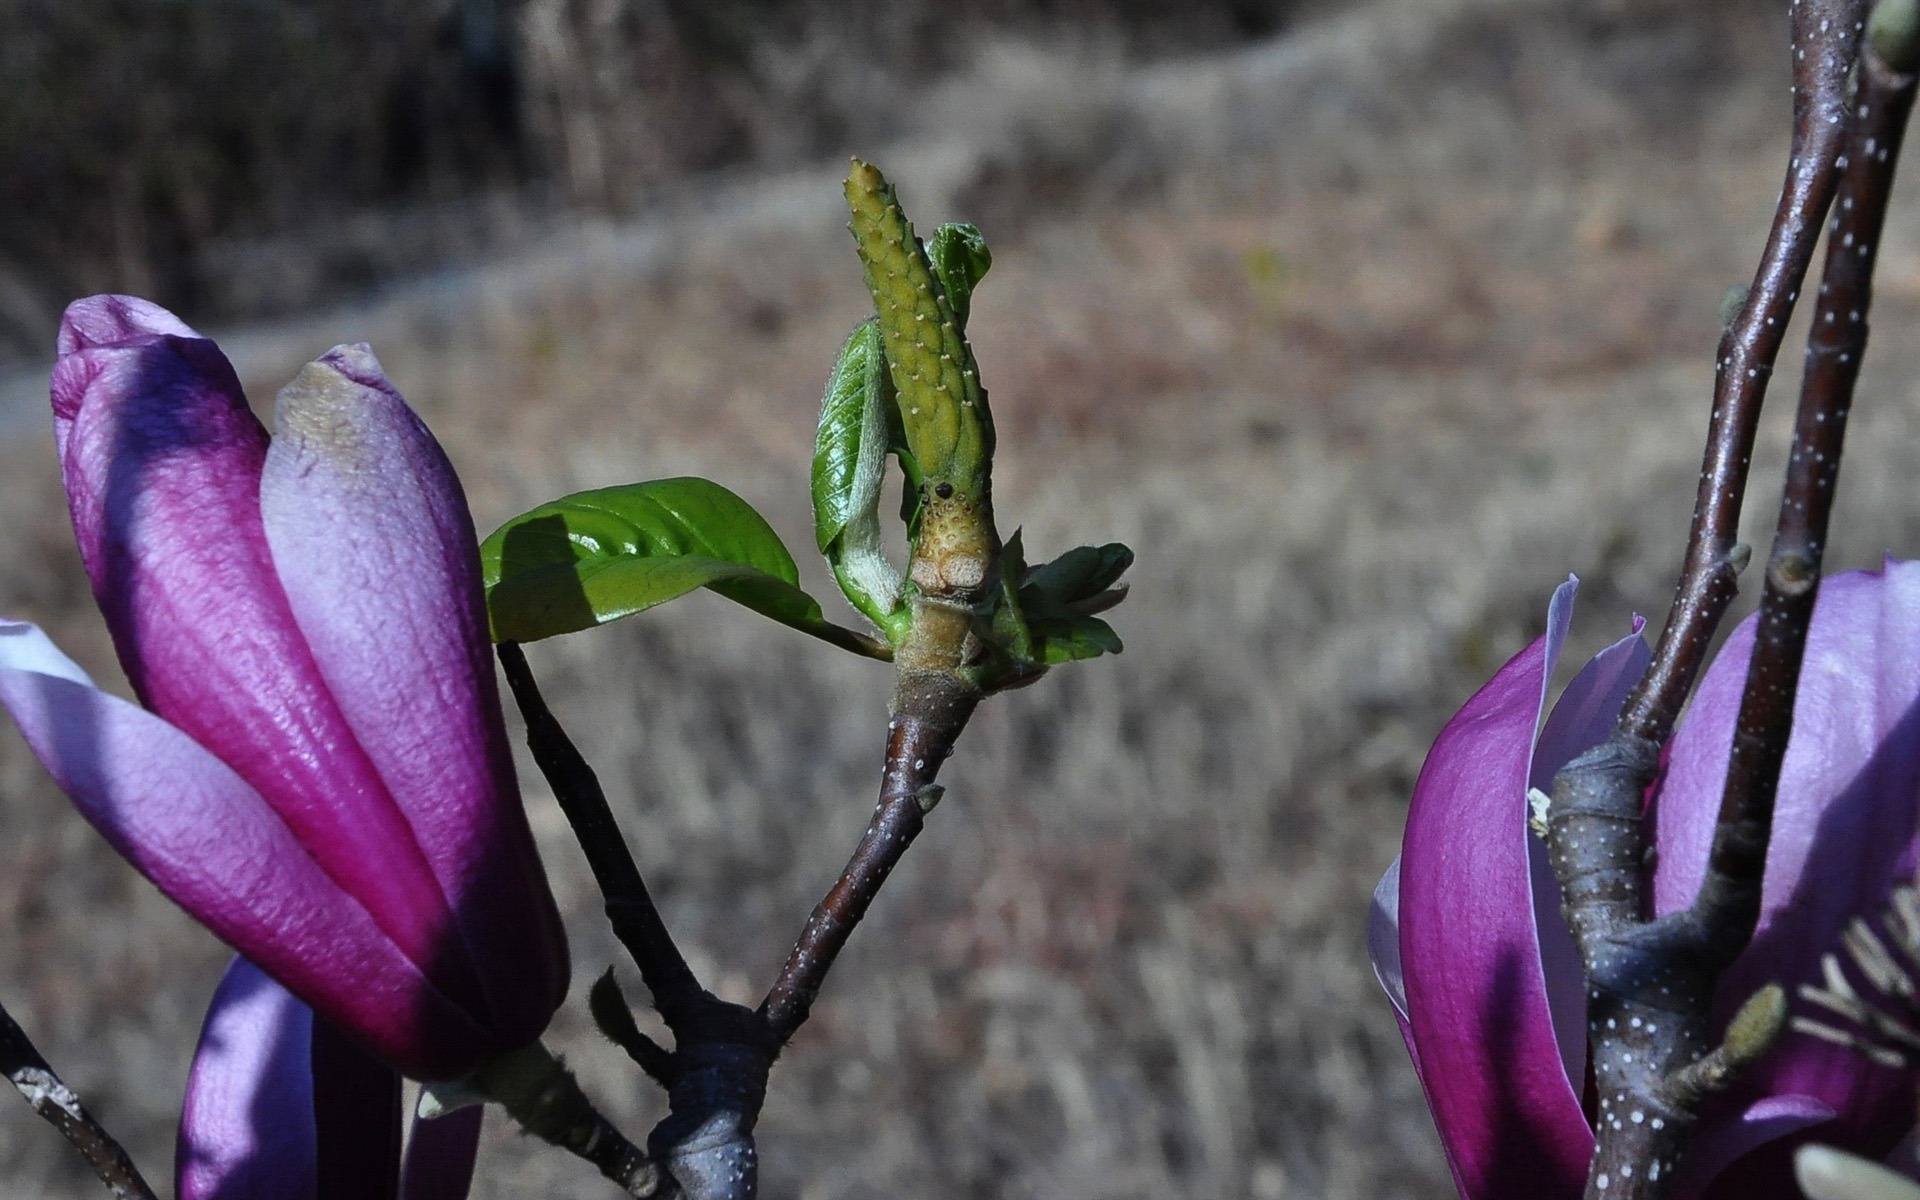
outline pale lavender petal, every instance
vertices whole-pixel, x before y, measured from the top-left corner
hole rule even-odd
[[[1571,581],[1556,592],[1547,634],[1517,655],[1448,723],[1427,758],[1412,801],[1401,861],[1400,892],[1401,955],[1412,1050],[1457,1183],[1467,1200],[1579,1195],[1594,1141],[1563,1066],[1541,971],[1541,951],[1533,913],[1525,816],[1534,738],[1572,597]]]
[[[431,1120],[415,1119],[406,1151],[400,1200],[467,1200],[474,1171],[485,1108],[481,1105],[474,1105]]]
[[[1913,797],[1920,794],[1920,564],[1889,564],[1884,573],[1847,573],[1823,581],[1812,621],[1791,738],[1783,765],[1758,928],[1753,944],[1722,980],[1715,1007],[1724,1016],[1766,981],[1778,981],[1789,989],[1817,980],[1819,956],[1837,947],[1840,930],[1855,914],[1879,911],[1893,883],[1912,874],[1920,820]],[[1653,808],[1656,842],[1655,903],[1662,914],[1689,905],[1703,878],[1753,636],[1751,617],[1734,632],[1704,677],[1670,750],[1667,769]],[[1828,1105],[1840,1115],[1818,1129],[1818,1140],[1875,1157],[1884,1154],[1913,1124],[1913,1080],[1907,1073],[1877,1067],[1843,1048],[1791,1031],[1774,1052],[1750,1070],[1703,1114],[1703,1134],[1715,1122],[1727,1122],[1765,1096],[1803,1095]]]
[[[1406,1024],[1406,1000],[1400,953],[1399,909],[1400,899],[1400,859],[1396,857],[1377,884],[1370,907],[1368,937],[1369,956],[1378,982],[1387,995],[1404,1029]]]
[[[262,478],[261,509],[276,571],[329,690],[410,823],[452,908],[486,991],[491,1021],[503,1035],[531,1042],[544,1028],[568,986],[564,936],[521,808],[494,675],[473,523],[457,478],[439,445],[386,379],[365,346],[343,346],[304,368],[278,396],[274,437]]]
[[[231,965],[214,997],[194,1063],[183,1113],[176,1164],[180,1200],[396,1200],[399,1163],[399,1079],[391,1068],[369,1056],[253,964],[240,957]]]
[[[185,1097],[176,1152],[176,1186],[179,1200],[319,1200],[310,1050],[311,1010],[242,957],[228,968],[211,1003],[194,1058]]]
[[[483,1014],[486,1005],[450,925],[449,907],[408,826],[327,690],[273,570],[260,514],[259,479],[267,448],[266,433],[248,409],[231,367],[215,346],[150,307],[100,300],[80,302],[67,316],[54,383],[55,424],[62,433],[62,464],[81,555],[127,675],[143,701],[227,763],[275,807],[304,846],[447,991]]]
[[[353,1028],[381,1055],[416,1077],[444,1079],[463,1075],[486,1058],[509,1049],[442,993],[354,899],[318,866],[283,821],[248,783],[182,732],[145,710],[75,680],[79,668],[38,671],[15,666],[8,655],[24,645],[43,666],[49,643],[13,632],[0,637],[0,698],[37,756],[83,814],[131,864],[216,934],[283,982],[305,1001]]]
[[[1529,785],[1550,795],[1554,776],[1572,758],[1607,739],[1626,696],[1645,670],[1652,654],[1640,635],[1645,621],[1635,616],[1630,634],[1602,650],[1576,675],[1553,708],[1535,745]],[[1542,973],[1563,1064],[1570,1081],[1584,1081],[1587,1063],[1586,1006],[1584,968],[1562,914],[1561,893],[1545,844],[1529,836],[1529,868],[1542,957]]]

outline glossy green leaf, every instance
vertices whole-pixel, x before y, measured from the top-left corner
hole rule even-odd
[[[970,314],[970,298],[974,289],[990,268],[992,257],[983,235],[971,224],[948,223],[939,226],[926,249],[933,271],[940,281],[958,324],[964,333]]]
[[[883,550],[879,518],[879,507],[889,445],[888,408],[893,400],[877,319],[858,325],[843,347],[823,398],[813,463],[812,485],[816,540],[848,602],[885,630],[901,602],[903,580]]]
[[[812,467],[812,494],[817,549],[824,553],[851,523],[877,512],[888,446],[886,406],[890,387],[877,319],[869,319],[857,327],[843,345],[823,397]]]
[[[481,558],[494,636],[498,641],[530,641],[592,627],[647,609],[703,586],[789,626],[816,633],[825,625],[818,603],[798,588],[798,571],[790,554],[763,518],[744,501],[720,485],[698,478],[673,478],[577,493],[542,505],[509,521],[481,543]]]
[[[1099,546],[1080,546],[1047,563],[1026,572],[1021,589],[1024,604],[1031,606],[1048,602],[1066,607],[1090,599],[1112,587],[1132,564],[1134,556],[1130,548],[1117,542]]]

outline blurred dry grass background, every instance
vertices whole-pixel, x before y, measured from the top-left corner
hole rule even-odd
[[[1546,594],[1571,569],[1586,581],[1576,637],[1594,648],[1634,611],[1662,612],[1691,496],[1721,294],[1748,274],[1786,155],[1783,14],[1754,0],[1376,1],[1314,11],[1277,40],[1144,60],[1123,41],[998,33],[949,50],[951,67],[861,148],[890,171],[918,220],[977,219],[998,257],[976,300],[973,335],[1002,431],[999,509],[1037,554],[1117,538],[1140,551],[1132,598],[1115,619],[1129,649],[985,705],[948,770],[949,797],[851,945],[808,1026],[778,1068],[761,1127],[768,1197],[1441,1197],[1452,1192],[1418,1089],[1362,952],[1369,890],[1391,856],[1425,746],[1454,707],[1538,627]],[[369,339],[463,470],[481,527],[565,490],[681,472],[707,473],[743,493],[804,549],[807,448],[827,363],[866,302],[838,210],[837,166],[796,165],[680,182],[640,220],[559,220],[506,255],[341,309],[237,329],[226,340],[261,405],[300,362],[342,338]],[[609,784],[653,889],[704,978],[731,999],[754,1000],[865,823],[877,774],[887,676],[703,596],[531,653],[557,708]],[[105,851],[10,734],[0,740],[0,995],[154,1174],[164,1176],[187,1054],[225,953]],[[1919,547],[1920,210],[1907,201],[1893,215],[1834,555],[1848,567]],[[0,448],[0,611],[43,622],[90,667],[111,676],[38,426]],[[576,996],[616,954],[559,814],[529,771],[528,802],[576,941]],[[0,1102],[0,1188],[9,1198],[89,1194],[63,1146],[20,1106]],[[606,1196],[582,1166],[492,1129],[477,1196]],[[555,1031],[591,1090],[637,1132],[658,1116],[658,1097],[569,1004]],[[1764,546],[1787,419],[1779,400],[1764,441],[1748,536]]]

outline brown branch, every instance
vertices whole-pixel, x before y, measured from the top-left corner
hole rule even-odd
[[[156,1196],[124,1149],[84,1107],[75,1093],[62,1082],[4,1006],[0,1006],[0,1069],[37,1114],[60,1131],[87,1162],[92,1171],[118,1200],[156,1200]]]
[[[1701,667],[1717,627],[1737,591],[1739,519],[1760,412],[1782,342],[1839,176],[1836,164],[1845,130],[1847,79],[1855,61],[1864,0],[1800,0],[1794,5],[1792,33],[1794,114],[1790,158],[1780,200],[1746,303],[1721,340],[1717,355],[1714,400],[1698,493],[1680,581],[1648,671],[1627,700],[1616,728],[1620,736],[1664,744]]]
[[[1914,77],[1891,68],[1880,47],[1891,45],[1907,72],[1913,70],[1913,3],[1894,0],[1901,7],[1905,41],[1888,41],[1878,12],[1850,110],[1838,115],[1845,141],[1835,166],[1843,172],[1808,347],[1799,414],[1725,791],[1705,880],[1692,907],[1656,920],[1646,918],[1641,800],[1672,722],[1731,590],[1674,660],[1684,679],[1669,699],[1651,675],[1635,699],[1649,705],[1639,718],[1625,714],[1612,740],[1570,763],[1557,779],[1548,832],[1570,925],[1587,970],[1589,1030],[1600,1109],[1588,1200],[1650,1200],[1663,1195],[1703,1100],[1771,1045],[1785,1018],[1779,996],[1755,997],[1715,1049],[1709,1015],[1721,973],[1749,943],[1755,926],[1779,772],[1789,737],[1798,676],[1818,583],[1848,413],[1866,340],[1871,277],[1898,148],[1913,101]],[[1855,37],[1851,18],[1799,0],[1795,45],[1806,47],[1804,23],[1816,16]],[[1685,578],[1698,584],[1699,552],[1716,534],[1698,511]],[[1737,515],[1738,495],[1720,495],[1718,512]],[[1682,614],[1677,603],[1675,621],[1697,618],[1713,604]],[[1723,413],[1717,404],[1713,437],[1721,436]]]
[[[808,1017],[813,1001],[841,950],[882,886],[923,827],[924,818],[941,796],[935,779],[980,698],[979,693],[951,674],[903,672],[897,689],[879,798],[867,829],[838,881],[812,912],[783,969],[759,1009],[780,1044],[787,1042]]]
[[[663,922],[620,830],[595,773],[547,707],[519,645],[507,642],[499,644],[498,655],[526,724],[529,747],[573,829],[603,895],[609,921],[634,960],[658,1010],[671,1026],[680,1015],[699,1004],[705,992]]]
[[[1848,417],[1867,339],[1872,278],[1897,156],[1914,100],[1914,76],[1897,74],[1872,50],[1863,55],[1839,201],[1830,228],[1820,294],[1809,336],[1802,393],[1783,496],[1708,872],[1693,908],[1712,936],[1736,952],[1750,940],[1758,916],[1763,873],[1781,764],[1787,748],[1806,637],[1817,594]]]

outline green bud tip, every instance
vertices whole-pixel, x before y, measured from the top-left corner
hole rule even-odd
[[[1729,1065],[1737,1070],[1757,1060],[1770,1051],[1786,1028],[1788,1016],[1788,1005],[1785,991],[1779,984],[1770,983],[1753,994],[1741,1007],[1731,1021],[1724,1039],[1724,1045]]]

